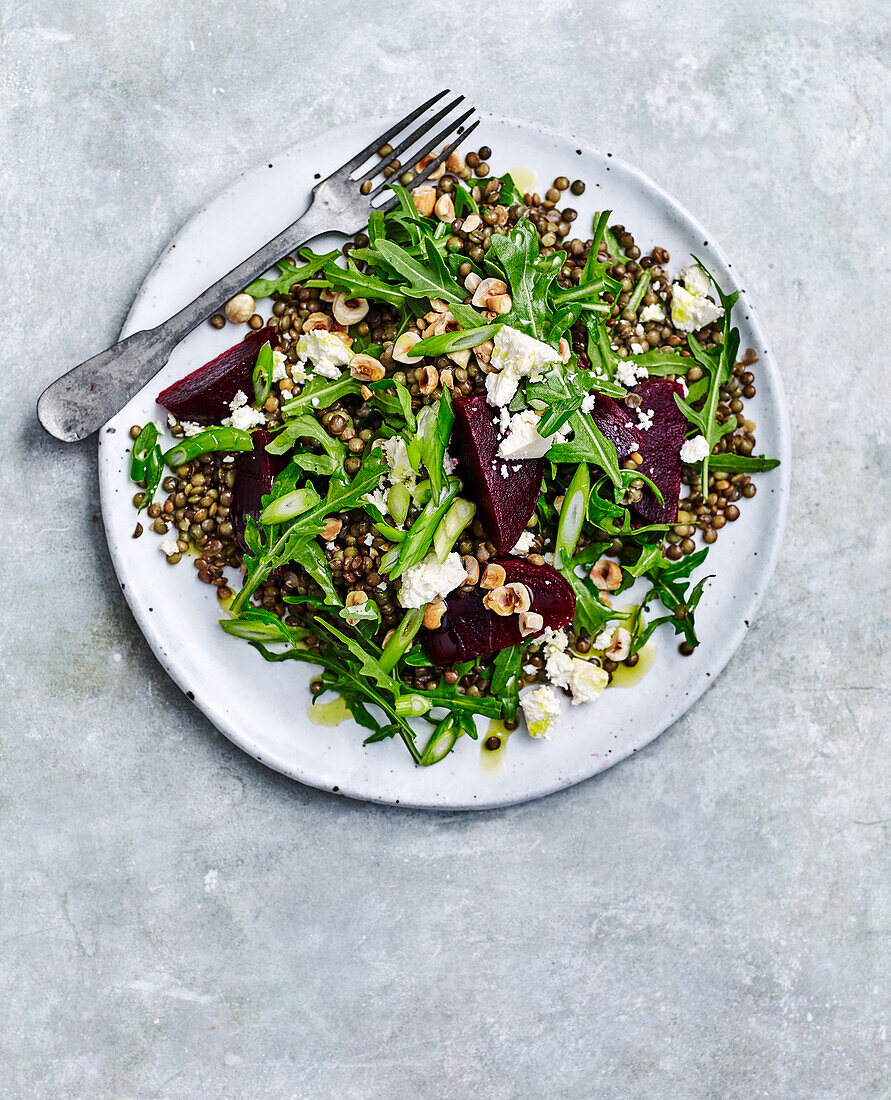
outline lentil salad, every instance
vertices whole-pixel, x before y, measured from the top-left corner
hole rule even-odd
[[[680,636],[685,653],[696,647],[695,609],[704,581],[690,581],[709,544],[755,490],[750,475],[774,463],[754,457],[754,425],[743,416],[744,399],[754,395],[753,355],[737,360],[727,299],[696,263],[673,285],[660,248],[643,257],[629,232],[600,215],[589,240],[570,237],[576,214],[561,198],[584,187],[559,176],[544,197],[519,194],[508,175],[488,179],[488,149],[452,161],[435,185],[411,194],[396,186],[401,205],[348,245],[349,265],[307,251],[233,300],[215,324],[248,323],[252,332],[271,334],[252,356],[253,377],[209,426],[172,413],[173,446],[162,456],[149,426],[136,433],[133,474],[147,485],[137,497],[158,533],[179,535],[161,544],[173,565],[194,548],[199,578],[215,584],[232,615],[222,626],[273,660],[310,660],[324,669],[312,689],[337,691],[374,740],[400,735],[420,764],[442,759],[462,733],[475,736],[474,713],[517,723],[521,691],[531,733],[546,733],[555,684],[581,699],[605,687],[620,664],[633,665],[656,624],[667,620]],[[515,439],[508,482],[528,463],[542,460],[541,490],[515,544],[500,545],[456,450],[461,405],[476,399],[491,409],[502,436]],[[644,523],[634,509],[646,495],[655,508],[667,499],[641,448],[622,454],[591,402],[592,397],[619,405],[637,440],[651,434],[644,379],[672,385],[684,378],[685,429],[679,478],[690,490],[668,521]],[[431,643],[453,615],[449,603],[472,594],[497,626],[530,627],[509,645],[448,663],[431,660]],[[256,454],[259,442],[283,460],[258,511],[240,530],[232,508],[245,455]],[[503,577],[506,558],[553,572],[571,592],[570,620],[549,628],[536,611],[536,584]],[[520,359],[544,361],[520,375],[514,392],[503,402],[492,395]],[[631,611],[611,605],[639,577],[651,591]],[[410,717],[434,722],[430,740],[417,744]],[[638,607],[659,602],[667,613],[646,623]],[[530,420],[548,446],[537,456],[530,447]],[[255,309],[260,297],[274,301],[268,322]],[[226,581],[226,567],[242,573],[241,591]],[[150,489],[159,482],[168,499],[158,504]]]

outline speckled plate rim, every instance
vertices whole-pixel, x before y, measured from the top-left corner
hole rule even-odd
[[[542,124],[513,120],[486,112],[478,136],[480,141],[499,127],[571,146],[579,157],[593,158],[665,206],[667,214],[704,243],[705,256],[725,285],[739,290],[751,341],[759,349],[760,369],[772,393],[775,430],[769,449],[781,459],[781,466],[772,473],[775,510],[760,547],[758,591],[747,592],[733,624],[710,649],[689,691],[677,694],[675,704],[661,709],[659,718],[604,756],[586,751],[591,745],[580,745],[575,764],[558,774],[542,774],[540,781],[520,790],[500,791],[496,783],[484,794],[412,790],[412,776],[425,775],[412,766],[404,770],[405,782],[396,789],[382,790],[386,783],[373,784],[363,772],[351,779],[316,772],[261,742],[232,718],[207,689],[182,673],[176,659],[177,649],[189,640],[163,637],[149,611],[148,596],[140,591],[138,562],[130,550],[134,543],[114,530],[113,516],[123,503],[129,509],[129,495],[120,496],[121,435],[113,426],[126,423],[126,411],[148,391],[156,392],[161,374],[99,432],[100,499],[109,551],[123,591],[139,627],[165,671],[228,739],[264,765],[310,786],[358,799],[419,809],[476,810],[516,804],[565,789],[612,766],[647,745],[682,716],[716,679],[740,644],[763,599],[781,550],[790,487],[791,433],[782,380],[751,301],[719,246],[687,209],[641,171],[615,155],[602,152],[581,139]],[[152,266],[135,298],[122,330],[123,337],[168,315],[150,296],[170,254],[198,224],[212,217],[238,191],[262,178],[263,167],[248,169],[186,223]],[[388,120],[375,119],[335,128],[315,139],[293,145],[278,158],[312,154],[314,146],[336,146],[346,156],[366,136],[380,131]],[[497,148],[497,132],[488,142]],[[208,270],[208,284],[215,270]],[[443,764],[425,774],[439,771]]]

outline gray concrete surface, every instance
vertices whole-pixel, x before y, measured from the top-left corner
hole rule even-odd
[[[887,1035],[889,610],[887,263],[887,8],[862,1],[541,3],[525,19],[515,3],[261,3],[7,0],[0,7],[0,288],[4,398],[0,430],[0,593],[0,1095],[5,1097],[708,1098],[872,1099],[888,1095]],[[42,436],[31,414],[38,391],[59,372],[113,339],[142,277],[172,232],[237,172],[321,126],[417,100],[417,91],[448,80],[490,107],[573,128],[626,155],[697,211],[747,278],[786,376],[795,430],[795,492],[782,562],[759,622],[711,693],[650,749],[595,781],[539,803],[479,816],[409,813],[341,802],[266,772],[226,743],[161,674],[117,590],[98,521],[95,444],[66,448]]]

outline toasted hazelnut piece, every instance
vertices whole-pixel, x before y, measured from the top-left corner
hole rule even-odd
[[[503,585],[506,579],[506,574],[504,568],[500,565],[496,563],[491,563],[486,566],[479,584],[486,589],[493,590]]]
[[[419,369],[417,376],[417,380],[420,393],[426,396],[434,392],[439,383],[439,371],[433,364],[428,364]]]
[[[542,630],[544,625],[544,621],[542,615],[535,612],[528,611],[520,613],[519,621],[521,635],[524,637]]]
[[[449,194],[442,194],[436,201],[434,208],[434,212],[439,220],[445,222],[451,222],[455,217],[455,213],[453,200]]]
[[[442,598],[438,597],[426,605],[423,624],[428,629],[437,629],[441,624],[447,608],[445,601]]]
[[[459,330],[460,326],[450,311],[445,312],[437,315],[437,320],[431,327],[429,335],[440,335]]]
[[[420,174],[433,162],[436,157],[435,153],[431,152],[422,158],[415,166],[415,171]],[[426,177],[433,182],[441,178],[445,170],[445,164],[441,163]]]
[[[319,330],[331,331],[334,323],[332,318],[326,314],[319,312],[311,314],[305,318],[302,325],[302,329],[304,333],[308,333],[312,331]]]
[[[347,326],[355,324],[364,319],[369,310],[369,303],[365,298],[349,297],[345,292],[337,295],[333,304],[332,311],[336,321]]]
[[[348,332],[343,331],[335,331],[331,334],[335,336],[348,348],[351,348],[353,343],[353,339]]]
[[[368,598],[367,594],[362,591],[351,590],[346,594],[345,601],[346,608],[359,606],[367,602]],[[346,622],[350,625],[355,625],[361,620],[347,617]]]
[[[567,363],[571,357],[572,352],[570,344],[566,339],[561,337],[558,347],[561,360],[563,363]]]
[[[239,293],[227,302],[224,310],[227,320],[233,323],[246,323],[255,312],[255,299],[247,293]]]
[[[510,312],[512,305],[512,297],[508,294],[490,296],[488,300],[488,304],[492,313],[496,315],[503,315]]]
[[[472,304],[479,308],[485,307],[490,308],[490,299],[496,297],[501,296],[506,294],[508,290],[507,284],[502,280],[494,277],[482,280],[473,294],[472,300]]]
[[[397,362],[418,366],[421,361],[421,357],[413,357],[408,354],[409,349],[419,342],[421,338],[417,332],[413,331],[406,331],[399,336],[393,345],[392,356]]]
[[[385,369],[378,359],[364,353],[360,353],[353,356],[350,361],[349,368],[352,377],[362,382],[379,381],[385,376]]]
[[[483,600],[484,607],[503,617],[513,615],[516,609],[516,594],[506,586],[502,585],[488,592]]]
[[[373,393],[368,386],[363,384],[360,388],[361,395],[366,402],[372,397]]]
[[[477,289],[482,281],[481,276],[472,271],[467,274],[464,280],[465,289],[472,294],[476,292]]]
[[[323,526],[321,532],[321,536],[327,541],[333,540],[340,532],[343,526],[341,518],[335,517],[328,517]]]
[[[617,562],[606,559],[600,559],[590,570],[589,577],[600,591],[616,591],[622,584],[622,570]]]
[[[523,613],[529,611],[531,604],[531,593],[528,587],[524,584],[520,582],[513,582],[505,586],[515,594],[515,605],[514,609],[515,613]]]
[[[459,367],[466,368],[469,362],[471,351],[467,349],[455,350],[447,353],[447,357]]]
[[[611,643],[609,647],[605,652],[605,657],[617,662],[623,661],[629,656],[631,645],[631,635],[629,631],[622,627],[618,627],[615,632]]]
[[[477,359],[480,363],[487,363],[491,360],[491,356],[494,350],[494,342],[490,340],[479,345],[474,349],[474,353]]]
[[[449,312],[449,303],[444,299],[438,298],[430,299],[432,309],[437,315]],[[432,319],[437,320],[438,316]]]
[[[479,215],[475,213],[472,213],[464,218],[461,227],[462,231],[469,233],[478,229],[482,224],[482,220]]]
[[[454,386],[454,377],[451,369],[446,369],[440,372],[440,381],[443,387],[451,390]]]
[[[319,299],[326,304],[332,304],[338,296],[338,292],[329,288],[324,288],[319,291]]]
[[[455,152],[451,152],[445,162],[446,170],[451,173],[458,173],[463,166],[463,160],[459,153]]]
[[[475,586],[479,582],[480,572],[478,559],[473,555],[463,555],[461,560],[466,572],[466,584]]]
[[[414,204],[419,214],[424,217],[428,217],[432,215],[436,201],[436,191],[433,187],[421,185],[415,188],[411,193]]]
[[[559,495],[554,498],[553,503],[554,508],[558,512],[561,510],[565,499],[565,495]]]

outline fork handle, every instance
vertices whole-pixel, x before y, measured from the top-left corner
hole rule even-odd
[[[37,414],[41,424],[50,434],[67,443],[81,440],[96,431],[117,412],[166,364],[173,349],[188,333],[218,310],[220,306],[269,269],[284,256],[292,253],[322,233],[334,230],[351,233],[353,227],[342,224],[341,211],[324,196],[318,196],[301,216],[279,235],[207,289],[188,305],[156,327],[139,331],[70,370],[45,389],[38,401]]]

